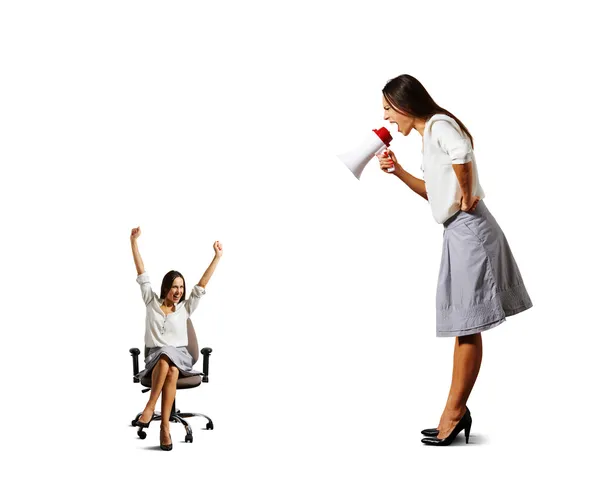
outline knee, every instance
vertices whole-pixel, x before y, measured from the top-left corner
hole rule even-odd
[[[481,343],[481,333],[477,333],[473,334],[456,337],[459,344],[476,344]]]
[[[158,364],[161,368],[169,368],[173,366],[172,362],[171,361],[168,356],[164,355],[161,355],[159,359]]]
[[[179,369],[175,366],[170,366],[167,374],[172,378],[177,378],[179,374]]]

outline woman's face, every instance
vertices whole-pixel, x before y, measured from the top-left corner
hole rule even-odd
[[[182,297],[184,293],[184,286],[182,277],[176,277],[167,295],[167,299],[176,304]]]
[[[397,125],[398,132],[399,132],[406,136],[410,133],[414,126],[414,117],[412,117],[407,114],[394,109],[388,102],[384,95],[383,100],[384,120],[388,121],[393,124]]]

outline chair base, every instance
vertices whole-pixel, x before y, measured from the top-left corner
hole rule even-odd
[[[193,443],[193,435],[192,428],[184,418],[197,417],[203,417],[208,421],[205,427],[206,430],[211,430],[214,428],[212,420],[206,415],[198,413],[181,413],[180,410],[172,411],[169,418],[169,422],[174,422],[182,424],[186,430],[185,442]],[[146,439],[146,433],[140,426],[137,432],[139,439]],[[162,420],[162,415],[159,413],[155,413],[149,422]],[[142,413],[138,413],[135,419],[131,423],[135,428],[137,420],[141,417]]]

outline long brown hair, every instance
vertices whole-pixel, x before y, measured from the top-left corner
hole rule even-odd
[[[165,299],[167,295],[173,284],[174,280],[178,277],[182,278],[183,284],[183,293],[181,297],[180,302],[184,301],[186,296],[186,291],[185,280],[182,274],[175,270],[171,270],[164,276],[162,281],[160,299]]]
[[[473,137],[463,123],[454,115],[445,109],[436,104],[422,84],[415,78],[407,74],[403,74],[388,81],[382,91],[384,96],[387,101],[394,109],[403,111],[414,117],[427,121],[434,115],[439,113],[448,115],[456,121],[460,127],[469,138],[473,147]]]

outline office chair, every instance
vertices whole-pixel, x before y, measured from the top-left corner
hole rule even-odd
[[[212,348],[203,348],[200,352],[203,356],[203,370],[202,374],[197,376],[183,377],[178,378],[176,387],[178,390],[198,387],[201,382],[208,382],[209,364],[209,357],[212,352]],[[171,411],[169,421],[183,424],[186,430],[185,442],[193,443],[193,437],[192,430],[185,418],[201,416],[208,420],[205,429],[209,430],[213,430],[213,422],[209,417],[198,413],[181,413],[176,407],[174,399]],[[191,320],[187,318],[187,326],[188,344],[187,348],[192,358],[194,364],[199,360],[197,337]],[[139,383],[140,380],[134,376],[139,373],[139,362],[138,357],[141,351],[136,348],[132,348],[128,351],[132,354],[133,364],[134,383]],[[151,377],[145,377],[141,381],[141,384],[147,388],[141,391],[145,393],[151,390]],[[146,432],[140,427],[137,432],[138,436],[142,439],[146,439]],[[155,413],[150,421],[160,420],[162,416],[160,413]],[[135,427],[137,421],[142,413],[140,412],[130,424]],[[145,347],[145,356],[147,356],[149,348]]]

